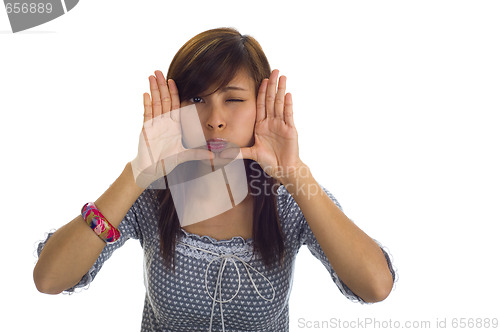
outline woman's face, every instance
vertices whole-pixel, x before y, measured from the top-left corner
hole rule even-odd
[[[256,103],[255,84],[253,80],[246,70],[240,70],[228,84],[212,94],[203,96],[197,96],[181,103],[181,107],[188,106],[194,104],[196,108],[208,149],[217,154],[224,149],[230,147],[248,147],[254,145],[254,130],[256,115]],[[184,137],[186,147],[191,148],[196,146],[190,146],[189,137]]]

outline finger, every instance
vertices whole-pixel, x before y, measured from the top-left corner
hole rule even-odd
[[[253,147],[245,147],[241,148],[230,148],[226,149],[221,152],[220,151],[219,157],[225,159],[250,159],[256,161],[257,161],[257,156]]]
[[[275,117],[282,119],[283,119],[284,103],[285,103],[284,98],[285,98],[286,84],[286,77],[282,75],[279,79],[276,97],[275,101],[274,110]]]
[[[152,111],[152,106],[150,96],[148,93],[144,93],[143,95],[144,111],[144,122],[146,122],[152,119],[153,116]]]
[[[287,93],[285,96],[284,101],[284,120],[287,125],[294,127],[293,114],[293,104],[292,97],[291,93]]]
[[[171,98],[168,86],[164,76],[162,72],[158,70],[155,71],[156,76],[157,84],[159,88],[161,104],[161,114],[163,114],[170,111],[171,109]]]
[[[173,79],[169,79],[168,81],[168,85],[170,90],[170,94],[172,102],[172,109],[179,109],[180,107],[180,99],[177,86]]]
[[[279,74],[279,70],[273,70],[269,79],[269,80],[266,93],[266,115],[269,119],[274,117],[274,103],[276,95],[276,91],[277,79]]]
[[[149,77],[150,87],[152,99],[153,114],[153,118],[154,118],[161,115],[161,99],[156,77],[152,75],[150,76]]]
[[[258,92],[257,101],[257,107],[256,122],[261,121],[265,119],[266,115],[266,93],[268,81],[268,79],[264,79],[261,84]]]
[[[174,121],[179,122],[180,120],[180,100],[178,90],[174,80],[170,79],[169,78],[168,83],[168,84],[170,92],[170,96],[172,101],[172,108],[170,114],[171,117]]]

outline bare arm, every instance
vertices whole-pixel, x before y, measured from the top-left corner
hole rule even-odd
[[[33,273],[35,285],[40,292],[50,294],[57,294],[77,284],[93,265],[106,245],[93,231],[80,215],[56,231],[45,244]],[[131,166],[128,162],[122,173],[117,179],[94,203],[113,226],[117,228],[133,204],[145,189],[138,187],[134,179]]]

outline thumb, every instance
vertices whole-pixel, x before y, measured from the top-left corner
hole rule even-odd
[[[204,149],[186,149],[178,154],[178,164],[193,160],[201,160],[214,159],[215,156],[214,153],[208,150]]]
[[[253,147],[245,147],[243,148],[229,148],[222,151],[219,155],[220,158],[229,159],[251,159],[257,161],[253,156],[254,156],[254,152],[252,148]]]

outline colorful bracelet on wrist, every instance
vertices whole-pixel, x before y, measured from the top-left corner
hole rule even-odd
[[[85,204],[82,208],[81,213],[83,218],[86,222],[91,228],[102,240],[108,244],[112,243],[118,240],[120,236],[119,230],[112,225],[102,214],[95,205],[93,201]]]

